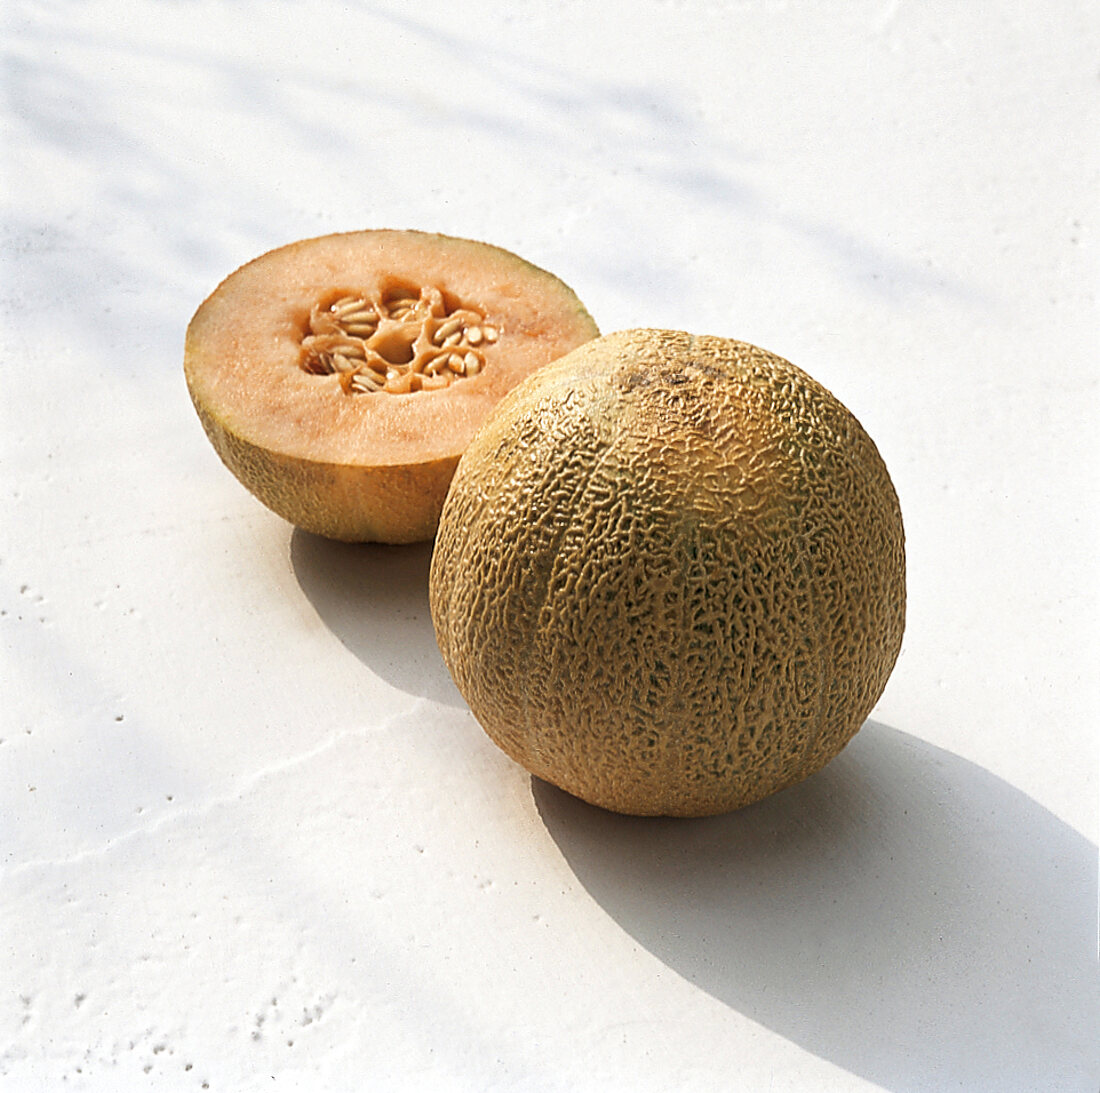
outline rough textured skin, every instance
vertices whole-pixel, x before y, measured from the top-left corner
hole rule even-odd
[[[294,457],[251,443],[223,426],[199,404],[195,405],[207,435],[225,465],[254,496],[274,512],[297,527],[337,541],[405,544],[428,541],[434,536],[446,492],[458,461],[458,455],[432,461],[384,466],[337,464]]]
[[[403,543],[431,540],[457,459],[483,419],[504,394],[533,371],[598,334],[597,326],[571,289],[554,276],[497,246],[425,232],[377,230],[334,234],[296,242],[261,255],[227,277],[196,311],[187,330],[183,363],[188,388],[206,434],[229,470],[267,507],[299,527],[337,540]],[[475,305],[500,332],[499,340],[481,347],[486,362],[478,374],[442,390],[403,395],[346,396],[336,375],[316,376],[302,369],[302,340],[311,307],[327,295],[379,291],[392,284],[435,287],[457,302]]]
[[[823,387],[790,363],[744,343],[667,331],[640,330],[612,334],[580,347],[525,381],[500,403],[461,459],[443,510],[430,573],[431,610],[442,657],[474,714],[493,740],[532,773],[596,805],[633,814],[702,815],[734,810],[804,778],[832,759],[857,731],[882,693],[901,646],[905,606],[903,526],[898,501],[880,454],[854,417]]]

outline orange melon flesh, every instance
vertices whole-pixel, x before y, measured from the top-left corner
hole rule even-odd
[[[264,254],[230,275],[197,310],[185,337],[185,374],[190,394],[210,440],[228,467],[268,508],[307,530],[336,539],[410,542],[432,538],[454,466],[482,421],[505,394],[532,372],[599,334],[596,325],[574,293],[556,277],[505,250],[483,243],[423,232],[375,230],[335,234],[297,242]],[[478,345],[484,360],[480,372],[443,388],[403,394],[346,392],[338,375],[315,375],[303,368],[303,336],[308,332],[311,307],[343,295],[367,297],[406,288],[415,294],[425,285],[438,289],[449,304],[478,310],[499,334],[495,343]]]

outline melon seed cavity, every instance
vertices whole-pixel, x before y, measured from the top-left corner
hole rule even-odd
[[[401,394],[445,388],[457,380],[477,376],[485,365],[484,349],[498,340],[499,327],[486,323],[484,314],[467,304],[448,308],[440,289],[425,285],[419,289],[400,288],[364,295],[345,293],[316,303],[311,310],[307,329],[302,338],[301,368],[314,375],[339,375],[342,392],[350,395],[380,393]]]

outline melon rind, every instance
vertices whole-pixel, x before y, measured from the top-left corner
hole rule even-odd
[[[431,540],[435,534],[443,502],[459,458],[458,454],[426,462],[381,466],[328,463],[289,456],[252,443],[229,430],[198,406],[197,410],[208,438],[228,469],[266,507],[296,527],[336,541],[408,544]]]
[[[624,813],[685,816],[715,814],[745,806],[813,774],[838,754],[863,723],[885,687],[901,647],[905,609],[904,536],[899,501],[878,450],[851,413],[821,385],[786,360],[744,343],[671,331],[639,330],[612,334],[582,346],[534,375],[501,402],[461,458],[443,510],[430,573],[431,612],[442,657],[479,723],[501,748],[532,773],[593,804]]]

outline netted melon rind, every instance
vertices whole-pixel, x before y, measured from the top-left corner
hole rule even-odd
[[[744,343],[667,331],[626,331],[585,344],[519,386],[497,407],[459,463],[441,518],[431,573],[431,607],[440,649],[460,691],[491,738],[529,771],[594,804],[630,814],[700,815],[728,811],[764,797],[817,771],[846,745],[879,699],[900,650],[905,607],[903,526],[897,498],[878,450],[853,416],[822,386],[787,361]]]

